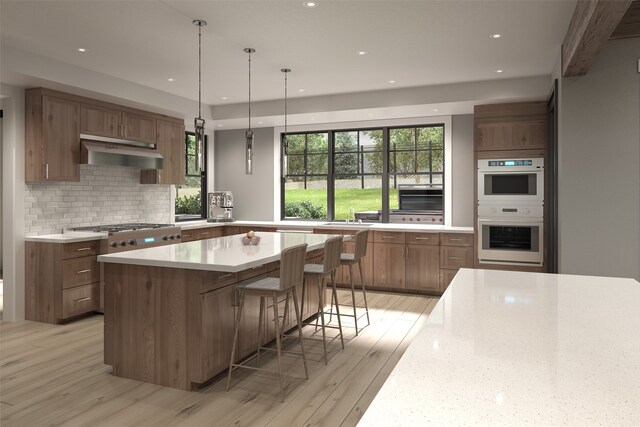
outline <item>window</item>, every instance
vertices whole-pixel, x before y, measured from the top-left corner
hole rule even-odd
[[[328,161],[329,149],[328,133],[305,133],[303,134],[288,134],[285,142],[287,157],[287,162],[284,181],[283,201],[282,210],[286,218],[327,219]]]
[[[196,168],[196,140],[194,132],[185,132],[185,169],[186,173],[185,185],[176,185],[175,212],[175,221],[181,221],[206,218],[206,180],[207,182],[206,169],[202,172]],[[207,140],[205,135],[205,140],[203,158],[206,159],[207,148]]]
[[[382,212],[398,209],[398,184],[431,184],[444,186],[444,124],[420,126],[346,130],[335,130],[323,132],[288,134],[282,145],[283,158],[282,201],[282,219],[308,219],[353,220],[356,212],[361,213],[365,212],[382,217]],[[388,199],[383,201],[383,193],[388,190]]]

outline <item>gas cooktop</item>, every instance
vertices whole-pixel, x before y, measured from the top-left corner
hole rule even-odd
[[[174,224],[164,224],[142,223],[126,223],[124,224],[103,225],[80,227],[71,227],[65,230],[72,231],[95,232],[99,233],[102,232],[114,233],[126,231],[142,230],[147,229],[156,229],[170,227],[174,227]]]

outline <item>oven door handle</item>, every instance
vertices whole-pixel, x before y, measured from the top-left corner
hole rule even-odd
[[[510,218],[506,219],[502,218],[478,218],[478,223],[483,223],[485,224],[492,223],[496,225],[522,224],[538,225],[544,223],[543,219],[539,218],[530,219],[524,218]]]

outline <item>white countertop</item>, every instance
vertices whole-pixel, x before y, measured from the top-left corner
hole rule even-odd
[[[439,225],[430,225],[394,223],[347,224],[343,222],[311,221],[239,221],[223,223],[210,223],[205,220],[195,221],[179,222],[175,224],[185,230],[198,228],[222,226],[226,225],[237,226],[275,227],[279,229],[304,230],[311,230],[314,228],[327,228],[346,229],[350,228],[359,229],[366,229],[390,231],[408,231],[423,232],[427,231],[438,232],[473,233],[473,227],[459,227]]]
[[[308,243],[308,251],[323,248],[326,240],[335,235],[325,234],[283,233],[256,232],[262,239],[257,246],[244,246],[241,241],[244,234],[180,243],[169,245],[98,256],[99,262],[141,265],[202,270],[236,272],[278,260],[283,249],[303,243]]]
[[[632,279],[462,269],[457,275],[361,419],[359,426],[488,425],[617,425],[640,426],[640,283]]]
[[[31,236],[25,236],[25,241],[48,243],[69,243],[85,241],[107,239],[107,233],[83,232],[74,232],[72,233]]]

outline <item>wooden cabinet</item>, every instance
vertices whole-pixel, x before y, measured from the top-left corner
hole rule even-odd
[[[546,102],[525,102],[523,103],[512,103],[485,105],[479,105],[474,107],[474,141],[475,151],[488,151],[538,149],[545,149],[547,145],[547,107]]]
[[[222,236],[228,236],[233,235],[240,234],[240,227],[238,226],[233,226],[225,225],[222,229]]]
[[[187,242],[195,240],[195,230],[191,229],[187,230],[182,229],[184,230],[181,230],[181,242]]]
[[[80,181],[79,169],[80,155],[80,103],[60,97],[48,95],[41,89],[30,89],[26,91],[25,102],[25,182],[60,181]]]
[[[96,259],[100,242],[96,241],[65,243],[26,242],[25,277],[25,319],[49,323],[59,323],[80,315],[94,311],[100,308],[99,266]]]
[[[433,292],[439,292],[440,288],[440,249],[439,245],[440,237],[439,233],[405,233],[405,239],[407,243],[406,248],[406,266],[405,281],[406,289],[411,290]]]
[[[80,181],[81,146],[80,139],[82,135],[104,138],[113,138],[148,144],[149,150],[156,149],[163,155],[165,166],[161,171],[142,171],[140,183],[167,184],[184,184],[184,120],[126,107],[43,88],[25,90],[25,182],[62,181]]]
[[[373,247],[374,251],[373,284],[375,287],[379,287],[401,289],[405,289],[405,260],[406,256],[405,241],[405,233],[399,232],[374,231],[373,234],[374,243]]]
[[[156,148],[163,157],[163,169],[157,169],[141,170],[141,184],[170,184],[181,185],[185,183],[185,145],[184,140],[185,130],[183,124],[162,120],[157,120],[157,129]]]
[[[473,249],[474,235],[461,233],[442,233],[441,237],[440,256],[440,291],[444,292],[452,279],[460,268],[473,268],[474,261],[473,259],[474,253]]]
[[[207,227],[191,229],[181,230],[181,242],[187,242],[197,240],[209,239],[219,237],[221,237],[223,234],[224,227],[216,227]]]
[[[203,350],[200,357],[200,371],[197,382],[203,382],[220,372],[228,368],[233,339],[235,307],[234,306],[234,286],[229,286],[202,294],[201,295],[201,346]]]

